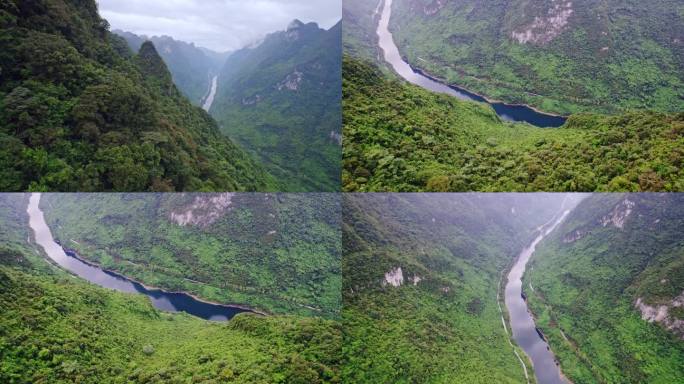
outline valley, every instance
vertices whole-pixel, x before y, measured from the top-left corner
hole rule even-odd
[[[237,314],[243,312],[253,312],[244,307],[214,304],[199,300],[191,295],[179,292],[169,292],[149,287],[113,272],[104,270],[92,263],[85,262],[78,254],[55,241],[44,219],[44,213],[39,209],[40,194],[31,194],[28,208],[29,220],[35,243],[43,249],[46,255],[61,267],[85,280],[100,286],[122,292],[143,294],[149,298],[155,308],[165,311],[174,312],[184,312],[207,320],[218,321],[227,321]]]
[[[49,221],[51,206],[69,195],[3,194],[0,198],[0,219],[3,223],[0,232],[0,353],[0,381],[14,383],[52,382],[118,383],[123,380],[145,383],[182,383],[220,380],[241,383],[293,382],[298,383],[338,383],[341,330],[335,316],[309,310],[297,310],[295,306],[275,307],[257,299],[264,292],[243,300],[254,307],[211,303],[193,294],[180,293],[180,286],[170,291],[157,289],[137,281],[98,266],[79,253],[54,241],[51,232],[68,223],[60,219],[60,225],[46,224],[43,217]],[[90,229],[111,234],[109,225],[90,223]],[[91,195],[92,202],[106,211],[108,205]],[[86,241],[75,241],[71,235],[68,241],[75,248]],[[141,217],[152,214],[150,210],[140,210],[135,214]],[[261,270],[254,264],[249,268],[257,274]],[[213,214],[206,213],[210,218],[202,221],[220,219]],[[235,198],[234,206],[246,204]],[[139,254],[143,258],[155,257],[147,254]],[[200,256],[194,262],[201,263],[204,257]],[[184,201],[176,195],[175,203]],[[280,278],[281,283],[286,284],[287,278]]]
[[[394,382],[541,383],[597,383],[615,381],[627,383],[669,383],[681,380],[684,355],[679,298],[684,289],[681,279],[682,243],[672,230],[681,225],[681,199],[678,195],[648,194],[353,194],[344,196],[343,325],[345,331],[343,381],[359,383]],[[644,307],[668,307],[667,315],[655,320]]]
[[[214,101],[216,95],[218,83],[218,76],[214,76],[211,81],[211,84],[207,95],[203,100],[202,108],[206,111],[209,112]]]
[[[429,64],[433,59],[451,52],[451,43],[440,41],[440,33],[426,33],[435,30],[481,31],[462,42],[475,41],[477,46],[487,43],[486,39],[500,39],[491,29],[508,27],[509,19],[493,19],[482,2],[474,0],[426,5],[421,1],[393,0],[370,4],[353,1],[345,3],[344,16],[349,25],[343,37],[346,55],[343,60],[343,110],[344,134],[342,184],[346,192],[491,192],[495,191],[618,192],[679,191],[681,182],[682,114],[677,108],[651,108],[647,102],[608,110],[597,101],[595,107],[558,109],[554,103],[535,103],[526,98],[502,96],[502,92],[492,91],[492,83],[485,88],[473,86],[468,78]],[[498,48],[481,51],[476,64],[480,70],[487,66],[481,62]],[[671,32],[642,30],[629,33],[664,36]],[[592,64],[597,60],[582,56],[579,66]],[[658,7],[648,12],[649,18],[668,10]],[[522,71],[514,81],[524,83],[529,72]],[[528,1],[524,7],[537,9],[547,6]],[[476,26],[469,24],[484,18],[488,23]],[[496,3],[491,12],[498,13],[503,5]],[[571,23],[557,36],[567,36]],[[680,98],[673,94],[668,100],[676,103]],[[676,93],[677,81],[669,77],[673,87]],[[498,62],[496,54],[486,65]],[[507,100],[503,104],[490,99]],[[617,81],[609,85],[621,86]]]
[[[684,32],[684,22],[679,1],[659,0],[644,4],[613,0],[598,2],[583,0],[565,1],[517,0],[492,2],[479,0],[449,1],[393,0],[392,18],[389,27],[402,55],[411,65],[435,76],[491,98],[514,104],[526,104],[549,113],[565,115],[583,112],[617,114],[637,110],[649,110],[672,113],[684,110],[683,88],[684,48],[681,37]]]
[[[442,93],[456,97],[462,100],[470,100],[490,104],[499,116],[505,121],[522,121],[540,127],[558,127],[564,124],[566,120],[563,116],[546,114],[525,105],[511,105],[500,102],[491,101],[481,96],[454,85],[447,85],[428,75],[419,70],[415,69],[403,59],[388,28],[392,14],[392,0],[382,0],[381,16],[378,25],[379,47],[383,52],[385,61],[403,78],[409,82],[433,92]]]

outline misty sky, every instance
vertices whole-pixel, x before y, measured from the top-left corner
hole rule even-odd
[[[119,29],[149,36],[160,35],[167,35],[182,41],[193,42],[197,45],[219,51],[236,50],[259,40],[269,33],[285,29],[292,20],[299,19],[304,22],[316,22],[323,28],[328,29],[341,19],[341,0],[97,0],[101,16],[108,20],[112,30]]]

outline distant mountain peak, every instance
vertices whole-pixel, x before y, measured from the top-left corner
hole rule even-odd
[[[304,26],[304,23],[298,19],[294,19],[288,26],[287,29],[288,31],[300,28],[300,27]]]
[[[154,44],[150,41],[145,41],[141,46],[138,55],[138,65],[140,69],[146,77],[152,77],[160,80],[163,88],[167,89],[167,93],[171,92],[172,88],[174,87],[170,71],[159,54]]]

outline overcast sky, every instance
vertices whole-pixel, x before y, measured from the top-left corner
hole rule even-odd
[[[269,33],[285,29],[292,20],[299,19],[304,22],[316,22],[323,28],[328,29],[341,19],[341,0],[97,0],[101,16],[108,20],[112,30],[119,29],[149,36],[167,35],[182,41],[193,42],[197,45],[219,51],[235,50],[259,40]]]

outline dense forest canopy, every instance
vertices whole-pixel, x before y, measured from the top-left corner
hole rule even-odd
[[[152,44],[142,45],[140,54],[131,53],[124,40],[109,32],[107,21],[99,17],[95,0],[11,0],[0,3],[0,189],[6,191],[36,190],[83,191],[263,190],[276,188],[276,182],[249,157],[219,132],[217,125],[209,115],[189,103],[177,90],[166,67]]]
[[[81,257],[146,284],[168,290],[189,292],[207,300],[229,304],[242,304],[268,312],[310,315],[334,318],[339,315],[341,278],[340,274],[341,240],[339,232],[340,198],[334,194],[145,194],[45,194],[41,199],[41,206],[55,237],[77,251]]]
[[[389,79],[374,64],[346,55],[343,62],[343,115],[344,119],[343,190],[363,192],[378,191],[581,191],[679,191],[684,189],[684,113],[666,114],[654,112],[632,112],[614,116],[579,114],[571,116],[563,127],[556,129],[545,129],[502,121],[491,107],[481,103],[465,102],[450,96],[436,94],[403,82]]]
[[[504,330],[496,298],[502,272],[533,237],[536,227],[543,224],[558,212],[565,197],[561,194],[368,194],[345,194],[343,198],[343,305],[342,314],[344,335],[342,376],[344,382],[355,383],[463,382],[472,383],[527,383],[524,373]]]
[[[338,321],[317,316],[300,316],[293,309],[287,314],[264,316],[244,313],[225,323],[205,321],[187,314],[160,312],[142,295],[119,293],[87,283],[48,262],[30,238],[26,208],[29,196],[25,194],[0,194],[0,323],[0,382],[11,384],[56,383],[86,383],[90,384],[134,382],[139,383],[278,383],[319,384],[340,382],[341,327]],[[115,220],[116,212],[111,212],[110,220]],[[256,295],[252,295],[256,305],[260,305]]]
[[[397,45],[409,63],[449,82],[498,100],[532,105],[545,111],[564,114],[583,112],[606,113],[619,113],[631,110],[653,110],[661,112],[684,112],[684,5],[678,0],[627,1],[623,0],[594,1],[590,0],[464,0],[444,1],[422,0],[393,0],[390,27]]]
[[[681,302],[684,297],[684,240],[680,234],[684,220],[684,196],[677,194],[594,194],[579,205],[556,231],[538,247],[526,273],[523,286],[530,306],[560,362],[563,371],[575,384],[610,382],[633,383],[675,383],[684,378],[684,313]]]
[[[176,40],[168,36],[142,36],[129,32],[114,29],[115,34],[125,39],[129,46],[134,52],[138,52],[145,41],[151,41],[155,46],[173,76],[174,83],[194,105],[201,105],[210,90],[213,77],[217,75],[230,54],[229,52],[221,53],[197,46],[193,43],[188,43]]]
[[[340,22],[328,30],[321,29],[317,24],[294,20],[286,30],[269,34],[258,46],[244,48],[229,56],[219,77],[218,93],[210,112],[221,123],[221,130],[259,158],[270,173],[283,182],[285,190],[293,192],[322,191],[339,191],[341,148],[341,36],[342,26]]]

